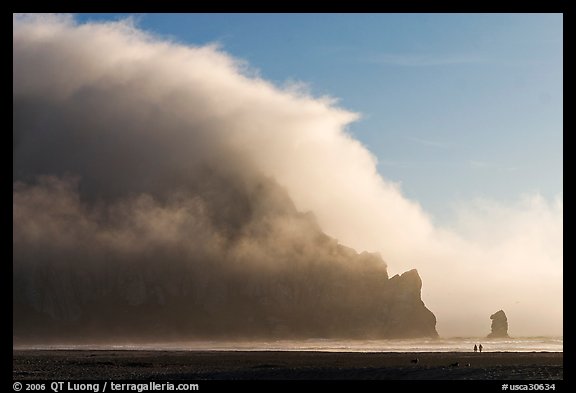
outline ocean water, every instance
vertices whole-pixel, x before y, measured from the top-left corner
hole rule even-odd
[[[454,338],[418,339],[362,340],[338,340],[318,339],[296,340],[260,341],[193,341],[181,342],[134,344],[127,343],[121,344],[104,344],[60,345],[56,344],[46,345],[15,345],[12,349],[56,349],[101,350],[180,350],[203,351],[312,351],[335,352],[471,352],[475,344],[482,344],[484,352],[563,352],[563,337],[522,337],[503,339],[491,339],[476,337],[457,337]]]

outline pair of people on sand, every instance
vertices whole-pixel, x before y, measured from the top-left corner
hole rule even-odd
[[[483,348],[482,343],[481,345],[480,343],[478,347],[475,343],[474,348],[474,352],[477,352],[479,349],[480,354],[481,353]]]

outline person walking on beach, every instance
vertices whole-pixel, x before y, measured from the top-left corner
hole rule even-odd
[[[476,353],[478,349],[477,345],[475,343],[474,348],[474,352]]]
[[[481,353],[483,348],[482,344],[480,344],[479,347],[479,352]]]

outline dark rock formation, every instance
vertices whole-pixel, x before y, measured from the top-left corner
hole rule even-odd
[[[387,313],[388,317],[386,333],[392,337],[421,337],[425,332],[425,336],[433,336],[437,335],[435,329],[429,328],[436,325],[436,318],[434,314],[426,308],[421,298],[422,281],[416,269],[413,269],[400,275],[396,275],[388,281],[388,302]]]
[[[164,245],[136,242],[121,253],[96,234],[100,242],[95,248],[90,238],[72,237],[69,248],[43,247],[51,252],[34,253],[35,240],[51,233],[35,232],[36,239],[23,238],[22,229],[15,222],[14,271],[14,336],[23,340],[30,337],[85,338],[160,337],[177,339],[224,337],[283,338],[332,337],[357,338],[436,337],[436,318],[421,300],[422,280],[415,269],[389,279],[385,262],[378,254],[358,253],[322,233],[311,215],[298,213],[285,199],[273,182],[265,182],[254,189],[241,207],[244,217],[233,210],[238,205],[225,201],[214,209],[221,213],[225,207],[236,219],[234,226],[228,226],[216,243],[206,237],[202,242],[184,235]],[[220,217],[218,222],[206,226],[213,229],[232,219]],[[105,229],[109,231],[126,232],[109,224]],[[24,204],[15,193],[15,204],[22,209]],[[43,214],[39,211],[32,215],[35,219]],[[238,191],[238,201],[246,193]],[[193,252],[181,246],[180,242],[191,248]]]
[[[489,317],[492,321],[491,326],[491,332],[488,336],[488,338],[508,338],[508,323],[506,315],[503,310],[500,310]]]

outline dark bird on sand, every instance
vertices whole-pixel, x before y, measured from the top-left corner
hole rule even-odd
[[[449,365],[451,367],[459,367],[459,362],[456,362]]]
[[[419,360],[418,358],[414,358],[416,359],[411,359],[410,361],[411,363],[418,364]]]

